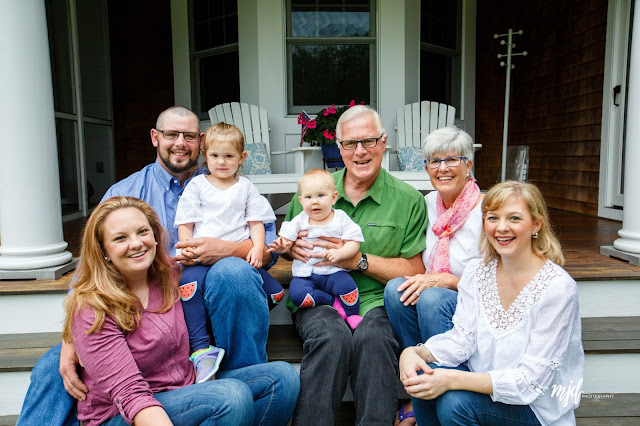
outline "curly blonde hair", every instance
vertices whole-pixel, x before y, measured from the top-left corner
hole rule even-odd
[[[532,239],[532,250],[537,256],[549,259],[560,266],[564,266],[564,258],[560,244],[551,226],[546,204],[542,195],[537,187],[533,184],[514,181],[505,181],[492,187],[483,198],[482,205],[482,214],[484,219],[488,211],[495,211],[501,208],[510,197],[518,197],[524,201],[532,218],[541,222],[541,227],[536,238]],[[484,254],[485,262],[498,258],[498,254],[489,242],[483,227],[479,245],[480,252]]]
[[[73,342],[72,323],[75,315],[83,308],[91,308],[95,315],[95,321],[87,333],[101,332],[106,317],[111,316],[123,332],[132,332],[140,323],[142,307],[139,300],[131,291],[124,277],[116,267],[105,259],[104,238],[104,222],[108,215],[119,209],[134,208],[142,212],[148,221],[158,244],[155,257],[148,271],[148,278],[159,286],[162,293],[163,303],[157,312],[167,312],[178,299],[177,276],[166,253],[164,243],[164,229],[153,209],[145,202],[137,198],[117,196],[110,198],[99,205],[92,213],[83,230],[80,255],[81,259],[72,284],[72,290],[65,300],[64,306],[66,314],[63,331],[63,339],[68,342]]]

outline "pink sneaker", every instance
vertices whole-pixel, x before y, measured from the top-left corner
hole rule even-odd
[[[336,296],[333,304],[333,308],[336,310],[343,320],[347,320],[347,316],[345,311],[341,303],[340,298]]]
[[[348,316],[346,319],[347,324],[353,329],[355,329],[363,319],[364,318],[359,315],[350,315],[352,316]]]

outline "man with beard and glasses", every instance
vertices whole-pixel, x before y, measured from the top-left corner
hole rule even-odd
[[[244,260],[253,245],[251,241],[232,242],[209,238],[191,239],[188,244],[179,243],[177,229],[173,227],[177,203],[184,188],[194,175],[206,173],[206,168],[197,168],[197,160],[203,135],[200,131],[199,118],[190,110],[181,106],[173,106],[159,114],[155,128],[150,130],[151,141],[157,152],[156,161],[112,186],[103,197],[102,201],[114,196],[131,196],[141,199],[152,206],[169,235],[169,254],[184,265],[203,264],[212,265],[205,280],[205,307],[212,324],[212,332],[217,346],[223,348],[227,354],[216,377],[235,377],[250,384],[259,382],[258,377],[270,380],[283,394],[273,409],[286,411],[288,406],[297,399],[299,384],[297,373],[290,365],[283,363],[267,364],[266,345],[269,323],[269,312],[260,274]],[[84,400],[88,390],[77,374],[78,359],[72,344],[66,344],[56,346],[44,355],[33,369],[30,386],[18,421],[19,425],[54,424],[76,425],[75,399]],[[270,243],[276,238],[275,223],[265,223],[265,243]],[[174,253],[176,248],[194,247],[195,257],[190,259]],[[263,264],[271,266],[275,261],[265,245]]]

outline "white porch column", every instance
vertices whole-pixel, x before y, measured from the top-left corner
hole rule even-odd
[[[0,128],[4,133],[0,140],[0,151],[3,159],[0,169],[0,216],[2,220],[0,224],[0,278],[43,278],[42,271],[34,271],[31,277],[27,271],[37,269],[54,267],[68,263],[72,258],[62,234],[61,207],[51,68],[49,52],[45,4],[44,0],[0,0],[0,94]]]
[[[640,262],[640,191],[636,186],[640,179],[640,168],[637,163],[640,158],[640,120],[637,119],[640,115],[640,3],[636,1],[633,22],[633,29],[630,44],[629,61],[627,110],[626,135],[624,180],[625,184],[624,195],[623,228],[618,232],[620,237],[613,243],[613,247],[602,247],[600,252],[616,257],[620,257],[637,266]]]

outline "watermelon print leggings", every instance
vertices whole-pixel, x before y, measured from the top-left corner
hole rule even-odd
[[[292,301],[297,307],[306,308],[321,305],[327,305],[332,306],[336,297],[338,297],[342,306],[346,312],[347,316],[358,315],[360,306],[357,286],[355,282],[346,271],[339,271],[329,275],[323,275],[313,274],[309,277],[294,277],[289,288],[289,295]]]
[[[180,281],[180,293],[184,315],[188,330],[190,343],[193,353],[197,350],[207,348],[211,344],[206,325],[208,315],[204,303],[204,288],[206,276],[211,266],[209,265],[186,266],[183,270]],[[262,287],[266,294],[268,305],[270,310],[283,300],[284,294],[283,287],[265,270],[261,268],[258,271],[262,277],[263,283]]]

